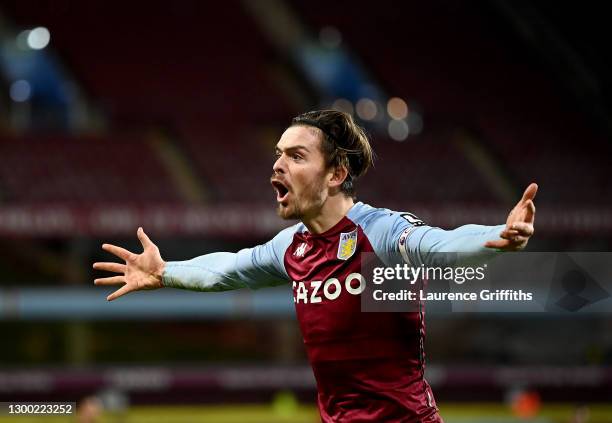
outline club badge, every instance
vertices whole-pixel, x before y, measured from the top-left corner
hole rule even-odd
[[[356,250],[358,229],[356,228],[355,230],[348,233],[341,233],[340,236],[338,250],[337,254],[337,258],[341,260],[346,260],[350,258],[354,254]]]

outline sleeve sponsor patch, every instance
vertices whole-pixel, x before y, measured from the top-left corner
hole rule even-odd
[[[400,216],[410,223],[411,225],[416,226],[424,226],[427,224],[426,223],[415,215],[411,213],[407,212],[404,212],[400,213]]]

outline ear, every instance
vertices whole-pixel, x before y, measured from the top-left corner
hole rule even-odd
[[[329,181],[329,188],[340,188],[343,183],[348,175],[348,171],[345,165],[340,165],[334,167],[331,173],[331,177]]]

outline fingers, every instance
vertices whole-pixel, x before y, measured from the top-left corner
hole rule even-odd
[[[126,271],[127,266],[123,264],[111,262],[97,262],[93,264],[93,268],[97,270],[101,270],[110,272],[119,273],[125,273]]]
[[[488,241],[483,245],[487,248],[499,249],[503,249],[508,247],[512,244],[509,240],[503,239],[502,240]]]
[[[525,203],[526,209],[525,220],[526,222],[533,223],[536,209],[534,204],[532,200],[527,200],[526,205]]]
[[[110,244],[103,244],[101,248],[108,252],[115,255],[120,258],[126,261],[126,262],[130,260],[134,255],[134,254],[123,248]]]
[[[534,229],[532,224],[524,222],[514,222],[511,227],[503,230],[499,236],[503,239],[501,240],[486,242],[485,247],[509,250],[510,249],[520,249],[525,247],[530,237],[534,234]]]
[[[514,239],[510,240],[505,239],[492,241],[487,241],[484,245],[484,247],[488,248],[501,250],[506,251],[516,251],[524,249],[528,242],[528,237],[515,237]]]
[[[535,183],[531,183],[525,190],[521,199],[521,202],[525,202],[529,200],[533,200],[535,197],[538,189],[538,185]]]
[[[528,240],[530,236],[520,235],[518,231],[503,231],[500,235],[501,238],[509,241],[512,243],[522,243]]]
[[[511,224],[511,228],[504,229],[499,236],[503,239],[488,241],[484,244],[484,247],[489,248],[507,251],[515,251],[523,249],[527,244],[531,235],[533,234],[533,225],[522,222]]]
[[[121,276],[117,276],[102,278],[98,278],[94,280],[94,284],[97,285],[115,285],[119,284],[126,283],[125,277],[122,274]]]
[[[529,237],[523,236],[512,236],[514,237],[506,238],[511,244],[514,244],[519,245],[525,243],[529,240]]]
[[[127,285],[122,286],[124,287],[119,288],[119,289],[108,296],[107,295],[107,300],[109,301],[113,301],[113,300],[122,296],[134,290],[135,289]]]
[[[511,239],[519,234],[518,231],[511,229],[504,229],[500,234],[500,236],[501,238],[511,240]]]
[[[530,238],[527,236],[523,236],[515,234],[514,235],[510,235],[502,233],[500,236],[502,239],[510,241],[512,243],[521,243],[526,241]]]
[[[532,223],[524,222],[513,222],[510,229],[517,231],[517,235],[528,237],[532,236],[534,232],[534,227]]]
[[[146,250],[147,248],[154,247],[155,245],[146,234],[143,229],[142,227],[139,227],[137,231],[137,236],[141,243],[144,249]]]

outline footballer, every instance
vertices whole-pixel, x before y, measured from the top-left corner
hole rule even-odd
[[[217,252],[185,261],[165,262],[156,246],[139,227],[137,235],[144,248],[144,253],[136,254],[114,245],[104,244],[103,249],[121,258],[125,263],[96,262],[93,268],[120,274],[95,280],[95,285],[123,285],[106,298],[110,301],[133,291],[170,287],[201,291],[222,291],[243,288],[256,288],[291,283],[296,312],[308,357],[317,383],[319,411],[323,422],[442,422],[433,394],[424,376],[425,363],[424,344],[425,328],[423,311],[400,313],[384,312],[362,313],[360,297],[366,282],[362,274],[362,253],[372,253],[384,265],[395,258],[411,266],[427,265],[439,252],[462,252],[471,259],[485,260],[501,251],[523,250],[534,231],[536,184],[530,184],[502,226],[465,225],[449,231],[427,225],[413,215],[374,207],[355,200],[355,183],[372,165],[373,153],[366,135],[349,114],[333,110],[311,111],[294,118],[277,143],[271,183],[276,193],[278,215],[284,219],[296,219],[301,222],[283,230],[267,243],[235,253]]]

